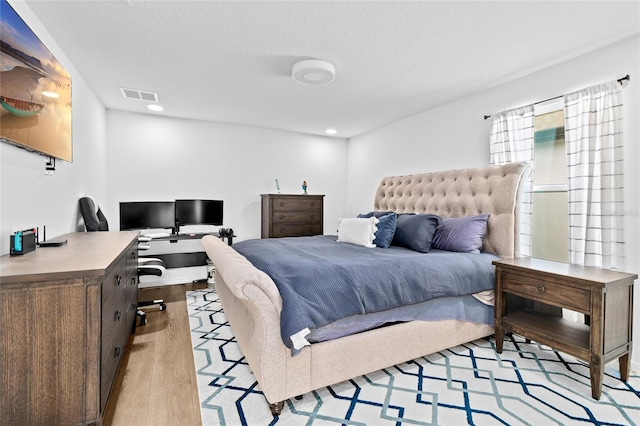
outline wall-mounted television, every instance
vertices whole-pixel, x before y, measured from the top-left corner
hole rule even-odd
[[[71,162],[73,158],[72,141],[72,82],[69,74],[9,4],[6,0],[0,0],[0,140],[4,141],[37,153]]]
[[[120,230],[158,229],[169,229],[174,230],[175,222],[175,203],[172,201],[150,201],[148,202],[120,202]]]
[[[223,200],[182,199],[176,199],[175,204],[176,232],[178,232],[181,225],[212,225],[221,226],[223,223]]]

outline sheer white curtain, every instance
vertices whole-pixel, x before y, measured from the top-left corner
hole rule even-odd
[[[533,169],[535,124],[534,105],[518,108],[491,115],[490,134],[490,165],[524,161],[528,163],[532,171],[524,185],[520,207],[520,256],[531,256],[531,226]]]
[[[622,87],[619,82],[613,81],[584,89],[577,92],[565,95],[565,136],[568,170],[569,236],[570,262],[574,264],[607,268],[624,269],[624,218],[623,129],[621,91]]]

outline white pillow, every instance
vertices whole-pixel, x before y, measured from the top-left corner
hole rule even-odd
[[[343,242],[350,243],[367,247],[376,247],[373,242],[377,231],[377,227],[376,224],[380,221],[374,217],[368,218],[349,218],[339,219],[338,234],[337,242]]]

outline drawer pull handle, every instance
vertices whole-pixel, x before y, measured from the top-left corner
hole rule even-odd
[[[115,357],[118,358],[121,356],[122,351],[121,346],[119,346],[119,345],[115,347],[114,354]]]
[[[118,310],[115,311],[114,320],[116,321],[120,321],[121,319],[122,314],[120,314],[122,313]]]
[[[536,291],[539,293],[545,293],[546,289],[543,284],[538,284],[536,287]]]
[[[280,202],[280,206],[283,207],[284,207],[285,203],[284,202]]]
[[[310,217],[312,220],[315,219],[315,215],[311,215]]]
[[[117,274],[115,277],[115,283],[118,287],[119,286],[121,285],[122,277],[120,274]]]
[[[284,215],[280,215],[280,220],[284,220]]]
[[[316,206],[315,205],[315,202],[311,202],[310,205],[312,207]]]

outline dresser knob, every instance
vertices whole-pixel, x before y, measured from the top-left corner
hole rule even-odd
[[[116,321],[120,321],[121,319],[122,314],[121,313],[118,309],[117,311],[116,309],[114,319]]]
[[[316,206],[315,205],[315,202],[311,202],[310,205],[312,207]]]
[[[117,358],[119,358],[122,352],[121,346],[117,345],[114,351],[114,356]]]
[[[536,291],[539,293],[543,293],[547,290],[546,289],[543,284],[538,284],[536,287]]]
[[[280,220],[284,220],[284,215],[280,215]]]
[[[280,206],[283,207],[284,207],[285,203],[284,202],[280,202]]]
[[[312,220],[315,219],[315,215],[311,215],[310,217]]]

